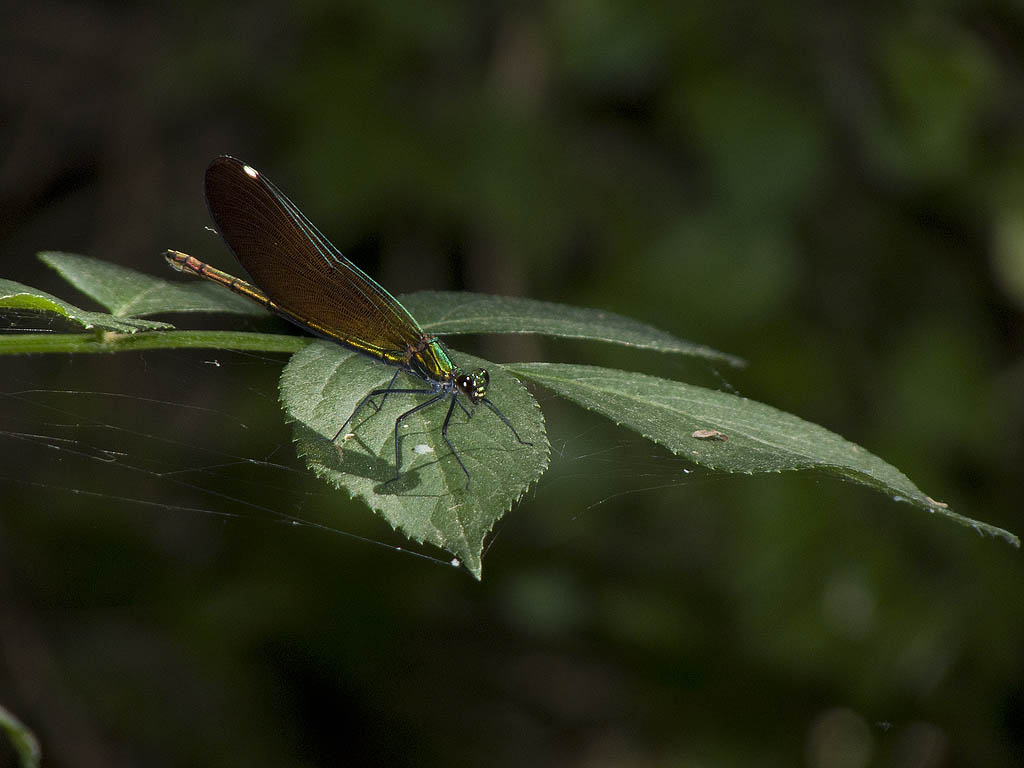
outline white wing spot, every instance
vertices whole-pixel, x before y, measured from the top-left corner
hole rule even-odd
[[[244,173],[250,177],[250,178],[254,179],[258,178],[258,173],[255,169],[248,165],[244,165],[243,168]]]

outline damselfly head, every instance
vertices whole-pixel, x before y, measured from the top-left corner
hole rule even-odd
[[[457,389],[468,397],[474,405],[486,397],[489,383],[489,375],[486,369],[480,368],[470,373],[459,372],[454,378]]]

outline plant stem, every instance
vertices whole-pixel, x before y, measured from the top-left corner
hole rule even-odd
[[[181,349],[185,348],[238,350],[272,352],[296,352],[310,343],[311,338],[278,334],[210,330],[204,331],[173,330],[140,332],[135,334],[119,334],[106,331],[95,333],[26,334],[0,334],[0,354],[61,353],[108,353],[150,349]]]

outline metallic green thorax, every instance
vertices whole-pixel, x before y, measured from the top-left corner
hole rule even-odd
[[[423,336],[419,344],[408,348],[404,357],[399,357],[392,352],[388,356],[398,358],[388,362],[410,367],[425,378],[437,381],[449,381],[457,369],[444,346],[436,336],[432,337]]]

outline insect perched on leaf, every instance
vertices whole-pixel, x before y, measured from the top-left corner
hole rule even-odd
[[[465,474],[468,489],[471,475],[448,436],[449,424],[456,405],[468,415],[472,414],[459,397],[463,396],[471,405],[484,404],[502,420],[520,444],[533,445],[521,438],[512,423],[487,397],[490,378],[486,369],[461,370],[439,338],[425,333],[405,307],[366,273],[343,255],[268,178],[236,158],[225,156],[215,159],[205,172],[206,201],[219,233],[254,282],[250,283],[208,265],[187,254],[171,250],[163,254],[173,268],[209,279],[257,302],[296,325],[396,368],[388,387],[369,391],[342,425],[332,440],[336,441],[368,403],[379,411],[389,394],[422,394],[430,397],[397,417],[395,421],[395,480],[401,475],[399,427],[413,413],[446,400],[450,401],[440,433]],[[395,387],[402,372],[426,383],[426,387]]]

